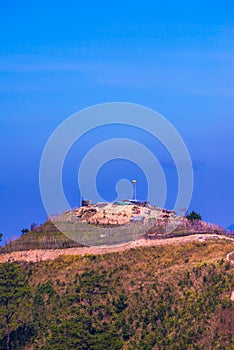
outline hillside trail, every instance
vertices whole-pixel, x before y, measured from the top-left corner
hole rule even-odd
[[[234,264],[234,252],[233,250],[232,252],[228,253],[226,257],[227,260],[232,264]],[[231,258],[230,258],[233,254],[233,259]]]
[[[97,255],[116,252],[120,252],[125,251],[131,249],[135,249],[139,247],[148,247],[164,245],[175,244],[181,244],[189,242],[199,241],[200,242],[210,240],[216,240],[223,239],[231,241],[234,243],[234,239],[225,236],[213,234],[196,234],[188,236],[182,237],[178,237],[162,239],[157,239],[151,240],[142,238],[138,240],[129,242],[125,244],[97,247],[99,246],[84,247],[80,247],[61,249],[48,250],[42,249],[23,251],[19,251],[8,253],[0,254],[0,263],[17,261],[36,262],[48,260],[54,260],[62,255],[79,255],[83,256],[88,255]],[[227,255],[227,260],[231,256],[232,252]],[[231,261],[233,264],[234,262],[232,259]]]

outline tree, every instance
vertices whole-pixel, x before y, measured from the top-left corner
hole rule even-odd
[[[21,231],[22,235],[23,235],[28,232],[30,231],[26,228],[23,228]]]
[[[0,321],[5,323],[6,331],[6,349],[10,350],[10,335],[13,318],[21,303],[24,298],[29,292],[26,276],[20,268],[17,263],[4,263],[0,265],[0,314],[5,319]]]
[[[192,221],[195,220],[202,220],[202,218],[200,214],[194,211],[193,211],[188,215],[186,217],[187,219]]]
[[[0,235],[0,242],[1,242],[3,234],[1,232]]]

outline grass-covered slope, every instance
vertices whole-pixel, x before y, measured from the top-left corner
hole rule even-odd
[[[59,249],[85,246],[118,244],[136,240],[141,237],[148,239],[160,239],[198,234],[227,234],[224,230],[215,225],[211,225],[198,221],[191,222],[187,219],[178,217],[179,222],[171,229],[166,229],[165,221],[161,222],[153,220],[149,220],[145,222],[131,222],[124,225],[104,226],[91,224],[79,221],[75,223],[69,220],[69,216],[66,212],[66,216],[60,216],[57,220],[58,226],[62,232],[49,220],[35,230],[26,233],[16,240],[11,242],[0,248],[0,253],[8,253],[16,251],[22,251],[40,249]],[[65,218],[67,222],[60,221]]]
[[[58,230],[54,224],[50,221],[48,221],[33,231],[29,231],[16,240],[11,242],[0,248],[0,253],[5,253],[15,251],[21,251],[35,249],[59,249],[64,248],[77,247],[81,245],[79,244],[69,238]]]
[[[57,260],[19,265],[21,270],[26,274],[31,294],[23,299],[13,318],[11,327],[12,349],[43,349],[47,350],[82,349],[130,349],[135,350],[168,349],[181,350],[196,349],[215,350],[220,349],[233,350],[233,329],[232,325],[233,307],[230,297],[233,286],[233,267],[225,259],[227,253],[233,250],[233,244],[225,242],[203,242],[178,245],[138,248],[123,252],[96,256],[92,255],[85,257],[74,256],[66,257],[61,256]],[[5,349],[5,320],[2,313],[0,319],[0,349]]]

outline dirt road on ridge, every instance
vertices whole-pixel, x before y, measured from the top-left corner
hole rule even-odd
[[[226,239],[232,241],[234,244],[234,239],[223,236],[216,235],[212,234],[206,235],[197,234],[189,236],[169,238],[165,239],[158,239],[153,240],[141,239],[124,244],[120,245],[116,245],[97,247],[94,246],[90,247],[83,247],[62,249],[48,250],[39,250],[19,251],[13,252],[0,254],[0,263],[18,261],[36,262],[40,261],[49,260],[53,260],[57,258],[62,255],[96,255],[115,252],[119,252],[140,247],[147,247],[164,245],[171,244],[180,244],[188,242],[199,241]]]

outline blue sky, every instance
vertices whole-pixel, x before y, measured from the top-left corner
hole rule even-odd
[[[65,118],[83,108],[105,102],[118,101],[138,103],[154,109],[166,117],[177,129],[186,142],[194,164],[195,184],[191,208],[199,211],[205,220],[227,226],[234,222],[234,196],[233,181],[234,175],[233,154],[234,106],[234,3],[230,1],[179,1],[111,2],[45,1],[37,2],[21,1],[17,3],[2,2],[0,6],[0,151],[0,231],[7,237],[19,236],[22,227],[28,227],[33,222],[44,222],[46,215],[40,197],[38,178],[38,171],[42,152],[46,142],[52,132]],[[65,187],[72,205],[76,205],[77,190],[74,178],[78,171],[72,168],[75,146],[65,165],[64,175]],[[98,179],[99,183],[110,174],[119,170],[119,177],[124,176],[122,163],[105,165]],[[169,181],[170,194],[167,202],[170,207],[175,194],[174,172],[165,166]],[[113,189],[113,183],[109,183],[104,191],[108,195]],[[97,141],[103,135],[102,130],[96,130]],[[145,183],[142,177],[142,193],[138,195],[144,196]],[[145,144],[151,141],[142,135]]]

